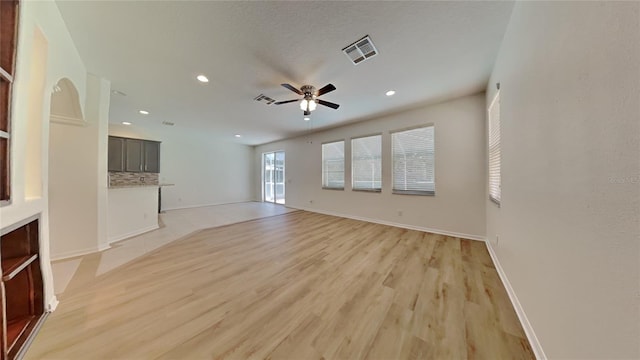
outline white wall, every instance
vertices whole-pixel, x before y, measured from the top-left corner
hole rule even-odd
[[[488,237],[515,293],[547,356],[552,359],[621,358],[640,358],[640,270],[640,105],[640,2],[602,2],[517,2],[488,87],[487,99],[493,99],[496,81],[501,83],[502,156],[502,203],[500,208],[487,201]]]
[[[97,211],[96,196],[97,172],[95,165],[95,152],[93,148],[96,141],[91,135],[91,128],[55,123],[50,124],[49,175],[49,195],[51,254],[54,259],[89,253],[97,250]]]
[[[113,242],[128,238],[158,228],[158,218],[157,214],[158,206],[158,187],[147,186],[149,187],[113,188],[108,190],[108,241]]]
[[[106,227],[101,224],[106,221],[106,141],[99,141],[107,137],[106,128],[110,95],[110,83],[91,74],[87,82],[88,94],[85,115],[85,124],[80,126],[54,122],[50,123],[49,164],[49,185],[50,235],[51,257],[56,259],[79,255],[97,251],[107,246]]]
[[[35,215],[40,215],[41,249],[41,261],[45,286],[45,301],[49,307],[55,306],[56,300],[53,291],[53,286],[49,260],[49,226],[47,185],[48,181],[48,164],[46,152],[48,147],[49,121],[49,91],[60,78],[66,77],[72,80],[78,89],[82,100],[84,102],[86,86],[86,69],[73,43],[55,3],[50,1],[22,1],[21,7],[16,74],[14,85],[13,100],[11,181],[12,187],[12,204],[0,208],[0,227],[4,228]],[[41,143],[34,145],[41,150],[31,148],[29,151],[42,151],[40,172],[26,166],[29,140],[29,109],[35,106],[43,110],[39,117],[42,127],[34,126],[30,128],[42,132]],[[47,74],[40,74],[30,71],[32,56],[36,50],[33,45],[37,28],[42,32],[46,41]],[[31,174],[39,173],[42,178],[42,193],[27,191],[27,171]],[[36,76],[47,76],[44,80],[45,94],[35,95],[29,91],[34,88],[30,83],[43,81]]]
[[[337,128],[305,136],[259,146],[255,148],[254,167],[259,175],[262,153],[277,150],[285,150],[286,202],[288,206],[369,219],[453,234],[470,238],[484,239],[485,234],[485,207],[484,203],[485,155],[484,135],[485,129],[485,94],[479,94]],[[389,131],[430,123],[435,124],[436,170],[436,196],[391,195],[391,139]],[[382,174],[383,186],[381,194],[351,191],[350,152],[350,138],[382,132]],[[345,139],[345,191],[325,190],[321,189],[321,144],[328,141]],[[259,200],[261,193],[260,176],[256,175],[254,183],[255,191]],[[402,209],[402,216],[397,215]]]
[[[176,185],[162,188],[162,204],[163,210],[247,201],[253,200],[253,172],[251,168],[253,151],[251,147],[230,141],[222,141],[202,132],[178,126],[149,128],[109,124],[109,135],[137,138],[161,141],[161,149],[160,182]]]

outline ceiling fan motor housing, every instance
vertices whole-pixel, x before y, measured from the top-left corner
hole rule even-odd
[[[300,89],[304,96],[304,99],[309,100],[313,99],[315,97],[316,91],[315,87],[310,85],[305,85],[300,88]]]

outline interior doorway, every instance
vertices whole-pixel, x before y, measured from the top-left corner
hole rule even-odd
[[[285,151],[273,152],[263,153],[263,201],[281,204],[285,204]]]

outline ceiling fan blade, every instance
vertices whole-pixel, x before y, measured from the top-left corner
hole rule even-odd
[[[304,111],[303,114],[304,116],[308,116],[312,114],[311,113],[310,111]]]
[[[327,85],[318,90],[316,96],[320,96],[322,95],[330,92],[336,90],[336,87],[332,84],[327,84]]]
[[[299,99],[295,99],[293,100],[289,100],[276,102],[273,104],[278,105],[294,102],[300,101],[299,100]]]
[[[280,85],[300,95],[304,95],[303,94],[300,90],[289,84],[285,83]]]
[[[330,102],[318,99],[315,99],[315,101],[319,104],[329,107],[330,107],[334,109],[338,109],[340,105]]]

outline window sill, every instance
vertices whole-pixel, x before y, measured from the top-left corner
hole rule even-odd
[[[393,189],[392,194],[401,195],[408,195],[427,196],[435,196],[435,191],[421,191],[401,190],[394,190]]]
[[[322,187],[323,190],[333,190],[344,191],[344,190],[343,186],[342,188],[326,187]]]
[[[352,188],[352,191],[362,192],[377,193],[381,193],[381,189],[362,189]]]

